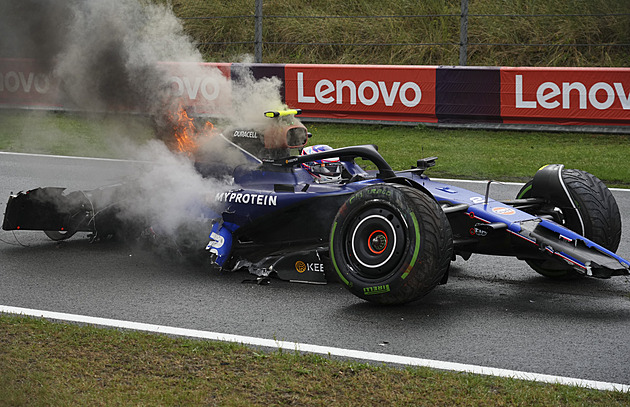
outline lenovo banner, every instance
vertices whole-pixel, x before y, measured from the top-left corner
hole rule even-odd
[[[287,105],[302,109],[305,117],[425,122],[438,122],[435,113],[435,81],[436,67],[416,66],[372,66],[350,65],[285,65],[285,97]]]
[[[178,99],[182,105],[190,109],[192,113],[205,114],[217,113],[222,106],[231,105],[231,64],[165,63],[160,63],[158,68],[163,70],[163,82],[161,86],[166,86],[169,90],[170,94]],[[34,108],[80,110],[85,108],[63,92],[63,88],[57,79],[43,68],[35,59],[0,59],[0,106],[19,108]],[[106,108],[112,110],[135,110],[138,106],[128,106],[122,105],[110,105]],[[159,95],[158,88],[145,93],[151,95]],[[125,93],[123,89],[119,93]]]
[[[501,68],[501,113],[504,123],[526,123],[567,124],[583,125],[588,124],[619,125],[630,125],[630,70],[623,68]]]
[[[336,119],[425,123],[527,123],[565,125],[630,125],[630,68],[542,68],[423,66],[259,64],[159,63],[165,73],[159,86],[165,87],[193,114],[220,115],[231,107],[235,81],[251,77],[258,79],[276,77],[280,82],[281,96],[289,107],[303,109],[303,117]],[[62,109],[82,109],[61,88],[59,83],[32,59],[0,59],[0,106],[23,108]],[[134,106],[123,106],[115,108],[133,110]]]
[[[186,107],[191,114],[221,114],[223,107],[231,105],[231,63],[160,63],[161,67],[165,68],[167,72],[167,81],[171,94],[179,100],[180,104]]]
[[[25,107],[56,108],[61,106],[58,100],[58,83],[54,80],[33,59],[0,59],[0,105],[4,105],[14,107]]]

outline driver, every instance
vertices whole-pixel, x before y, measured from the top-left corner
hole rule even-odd
[[[337,182],[341,181],[342,177],[343,166],[338,157],[330,158],[303,163],[302,166],[304,168],[315,178],[316,182],[323,183]],[[305,155],[332,150],[331,146],[321,144],[319,145],[305,147],[300,154]]]

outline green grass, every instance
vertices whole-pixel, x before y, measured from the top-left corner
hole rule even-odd
[[[629,393],[595,391],[576,387],[432,370],[427,368],[397,368],[337,360],[315,355],[300,355],[290,350],[270,352],[248,348],[242,345],[185,339],[177,339],[159,335],[56,323],[30,318],[0,315],[0,406],[137,405],[215,405],[238,406],[298,405],[321,406],[335,405],[464,406],[498,405],[505,406],[626,406],[630,401]]]
[[[420,158],[438,155],[437,165],[426,173],[432,177],[455,178],[524,182],[530,179],[537,170],[545,164],[560,163],[570,168],[582,169],[596,175],[611,187],[630,187],[630,167],[627,163],[630,150],[630,135],[618,135],[469,130],[444,130],[428,127],[361,125],[306,123],[313,136],[309,144],[328,144],[335,147],[363,144],[377,144],[381,153],[395,170],[408,169]],[[153,137],[153,131],[148,120],[140,116],[115,116],[84,118],[72,115],[0,111],[0,151],[5,151],[116,158],[125,158],[129,150],[121,147],[141,143]]]
[[[610,186],[630,187],[630,166],[626,164],[630,149],[630,136],[592,134],[470,130],[446,130],[424,127],[312,124],[308,128],[314,135],[310,143],[322,143],[337,147],[358,144],[377,144],[381,153],[395,169],[405,169],[415,164],[416,160],[423,157],[438,156],[437,165],[426,172],[430,177],[477,179],[491,179],[503,181],[528,181],[543,164],[562,163],[568,168],[578,168],[595,174]]]
[[[300,2],[285,0],[264,0],[263,8],[263,59],[264,63],[334,63],[357,64],[444,65],[457,65],[459,60],[459,30],[460,0],[397,1],[335,0]],[[468,65],[488,66],[610,66],[625,67],[630,57],[630,46],[602,46],[598,44],[630,44],[630,15],[602,16],[592,15],[628,13],[627,0],[572,0],[568,1],[510,0],[476,0],[469,3],[469,13],[483,16],[470,16],[468,27],[468,41],[470,45],[468,51]],[[168,0],[178,17],[195,17],[248,16],[240,19],[184,19],[185,30],[197,43],[220,42],[254,42],[254,2],[250,0],[215,1],[193,0]],[[245,54],[253,55],[253,44],[198,45],[206,61],[225,62],[240,62]],[[400,18],[328,18],[284,18],[288,16],[377,16],[432,15],[436,14],[453,16]],[[557,44],[553,47],[492,45],[493,44]],[[446,45],[403,45],[369,46],[350,44],[380,44],[450,44]],[[569,44],[594,44],[590,46],[573,46]],[[323,43],[348,45],[317,45]],[[165,4],[167,0],[153,0]],[[513,17],[497,15],[521,15]]]
[[[89,117],[58,113],[14,111],[0,110],[0,151],[5,151],[62,155],[84,156],[110,158],[124,158],[124,152],[120,148],[123,141],[127,144],[140,143],[154,136],[148,120],[139,116],[128,116],[120,115],[114,116],[102,115]]]

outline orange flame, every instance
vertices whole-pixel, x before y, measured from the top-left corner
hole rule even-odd
[[[186,153],[189,155],[195,151],[197,146],[196,139],[196,130],[193,119],[189,117],[185,109],[180,106],[177,112],[173,113],[171,116],[171,121],[173,124],[173,133],[176,143],[174,147],[177,151]]]
[[[185,109],[180,105],[177,111],[169,116],[172,124],[175,143],[173,146],[176,151],[192,156],[197,151],[200,138],[200,134],[195,125],[194,118],[189,117]],[[207,121],[201,130],[204,135],[210,135],[214,128],[213,124]]]

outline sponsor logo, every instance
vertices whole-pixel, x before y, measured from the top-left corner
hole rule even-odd
[[[413,81],[403,82],[395,81],[388,84],[384,81],[376,81],[366,80],[359,83],[349,79],[338,79],[334,81],[327,79],[320,79],[312,89],[305,89],[304,82],[304,72],[297,72],[297,89],[298,103],[313,103],[330,104],[335,103],[339,105],[346,103],[343,96],[347,96],[350,105],[358,105],[371,106],[380,101],[390,108],[397,100],[405,106],[411,108],[417,106],[422,99],[422,91],[419,85]]]
[[[630,110],[630,88],[626,91],[622,82],[614,82],[610,83],[602,81],[594,83],[591,87],[579,81],[558,83],[550,81],[544,82],[537,87],[535,94],[535,99],[526,99],[523,92],[523,87],[528,88],[532,85],[524,84],[523,75],[515,75],[515,107],[518,109],[535,109],[539,106],[544,109],[554,109],[558,108],[567,109],[575,108],[577,103],[577,109],[586,110],[589,105],[599,110],[605,110],[610,108],[618,99],[623,110]],[[577,101],[571,98],[572,94],[577,95]]]
[[[174,96],[181,96],[186,95],[190,100],[195,100],[199,97],[199,93],[206,101],[212,101],[218,98],[220,91],[220,87],[218,86],[217,79],[211,76],[190,78],[186,77],[173,76],[169,78],[171,89]]]
[[[387,285],[383,285],[367,287],[364,287],[363,292],[364,295],[371,295],[382,294],[390,291],[390,288],[388,284]]]
[[[249,138],[254,138],[252,139],[258,138],[257,132],[252,130],[235,130],[233,134],[234,137]]]
[[[485,230],[479,228],[478,226],[482,224],[476,224],[475,227],[469,229],[471,230],[469,231],[471,235],[476,236],[484,237],[488,235],[488,232]]]
[[[381,194],[385,196],[391,196],[391,190],[387,190],[380,188],[372,188],[367,190],[367,193],[374,194],[376,195]]]
[[[48,93],[50,89],[50,78],[46,75],[41,73],[14,71],[9,71],[7,72],[0,72],[0,92],[5,92],[14,93],[18,92],[30,93],[33,91],[42,94]]]
[[[299,273],[304,273],[307,269],[307,268],[306,264],[302,261],[297,261],[295,264],[296,271]]]
[[[224,192],[216,194],[215,199],[218,202],[234,203],[251,205],[264,206],[277,206],[277,196],[273,195],[263,194],[248,193],[234,192]]]
[[[230,64],[216,63],[177,63],[161,62],[157,64],[167,71],[169,75],[167,79],[169,87],[169,93],[175,97],[180,98],[182,103],[189,104],[195,107],[197,113],[212,111],[218,107],[217,103],[229,105],[231,101],[230,68]]]
[[[502,207],[495,207],[491,209],[495,213],[501,215],[513,215],[516,213],[514,209],[510,208]]]
[[[391,190],[387,190],[382,188],[368,188],[355,193],[349,200],[349,204],[352,204],[355,198],[363,198],[364,191],[367,194],[379,195],[379,194],[387,197],[391,196],[392,192]]]
[[[320,263],[306,263],[302,261],[297,261],[295,264],[296,271],[299,273],[303,273],[307,271],[311,272],[315,272],[324,273],[324,264]]]

